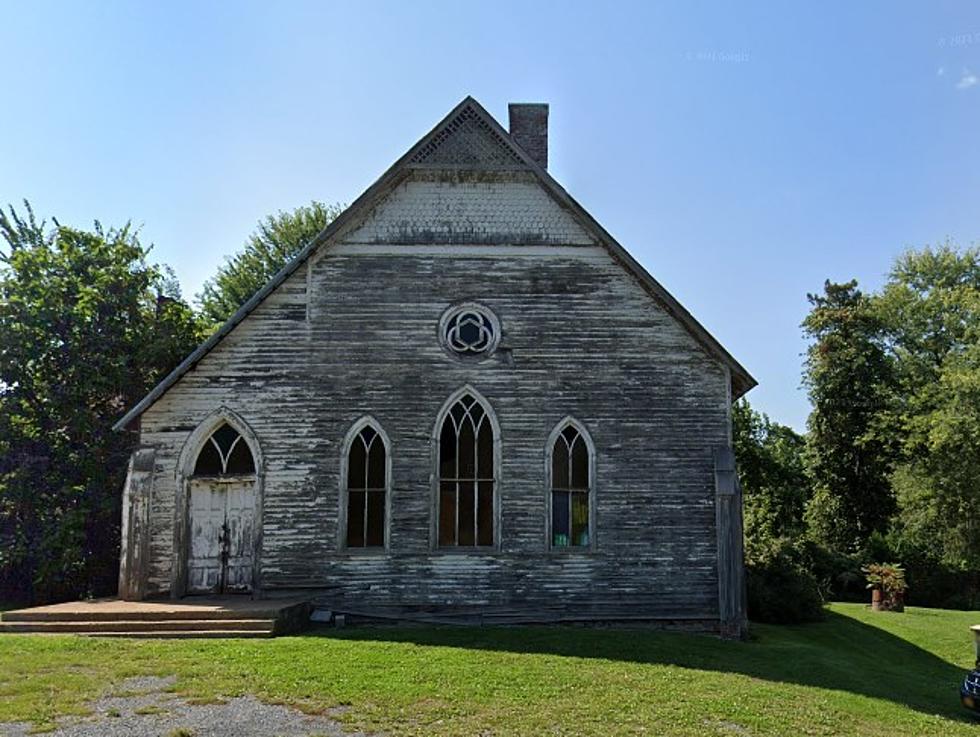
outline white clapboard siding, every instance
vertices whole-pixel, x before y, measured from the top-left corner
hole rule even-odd
[[[594,244],[572,217],[547,198],[528,195],[529,183],[513,176],[461,187],[432,181],[430,173],[405,186],[340,243],[328,248],[292,276],[142,416],[142,442],[156,449],[149,590],[163,593],[171,587],[178,457],[190,433],[216,408],[226,406],[246,421],[257,437],[265,463],[260,585],[263,593],[322,588],[369,605],[527,605],[605,601],[652,617],[718,619],[718,593],[713,448],[729,443],[728,372],[602,248]],[[447,553],[432,549],[432,438],[436,416],[447,397],[465,384],[476,388],[494,408],[501,430],[499,549],[493,552]],[[338,521],[342,441],[353,423],[370,414],[391,438],[392,489],[389,550],[373,555],[342,552]],[[596,446],[596,547],[590,552],[548,552],[546,537],[545,442],[556,423],[570,415],[586,426]],[[440,317],[451,304],[470,299],[488,306],[500,320],[503,335],[496,353],[481,362],[461,362],[445,352],[436,333]],[[527,206],[516,217],[511,202]]]

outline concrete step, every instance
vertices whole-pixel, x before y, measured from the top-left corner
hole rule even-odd
[[[288,613],[293,607],[276,611],[268,608],[213,610],[205,611],[195,608],[189,608],[183,611],[178,607],[158,611],[133,609],[121,611],[67,611],[46,610],[42,607],[35,609],[23,609],[0,613],[0,622],[75,622],[82,618],[89,622],[117,622],[121,621],[140,622],[155,622],[182,619],[200,620],[211,619],[219,620],[228,619],[266,619]]]
[[[265,630],[170,630],[159,632],[152,630],[136,630],[132,632],[119,632],[108,630],[104,632],[70,632],[61,634],[71,634],[77,637],[130,637],[137,640],[177,640],[212,639],[223,637],[247,640],[251,639],[273,637],[273,632]],[[41,633],[34,632],[29,634],[39,634],[47,636],[59,634],[55,632]],[[21,634],[25,635],[30,633],[22,632]]]
[[[23,621],[0,621],[0,633],[62,633],[93,634],[160,631],[165,632],[183,631],[258,632],[272,633],[276,623],[274,619],[265,618],[245,619],[177,619],[149,621],[132,619],[91,621],[70,619],[58,620]]]
[[[229,638],[243,639],[270,638],[275,635],[271,630],[155,630],[133,631],[108,631],[75,633],[79,636],[88,637],[102,637],[148,639],[160,639]]]
[[[4,612],[0,617],[0,633],[70,634],[126,637],[267,637],[301,630],[307,625],[309,617],[308,601],[299,599],[253,600],[241,597],[189,597],[181,600],[151,600],[139,602],[129,602],[111,598],[62,603]]]
[[[105,630],[107,631],[73,632],[14,632],[0,633],[0,636],[19,637],[33,636],[48,637],[62,636],[85,637],[128,638],[139,639],[208,639],[223,638],[246,639],[271,638],[275,636],[272,631],[264,630],[165,630],[155,631],[151,630],[121,631]]]

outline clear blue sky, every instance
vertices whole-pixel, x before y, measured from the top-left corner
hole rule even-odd
[[[157,261],[173,265],[189,298],[265,214],[315,200],[350,202],[466,94],[472,94],[506,125],[507,101],[543,101],[551,103],[551,170],[558,180],[726,345],[761,382],[749,398],[775,418],[802,429],[809,406],[800,385],[801,321],[807,310],[806,295],[830,278],[876,287],[900,250],[950,238],[966,246],[980,237],[980,3],[596,3],[205,3],[5,2],[0,10],[0,66],[4,71],[0,140],[0,204],[29,198],[39,213],[73,224],[137,222]]]

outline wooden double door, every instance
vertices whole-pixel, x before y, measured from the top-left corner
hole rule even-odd
[[[251,592],[254,560],[256,480],[190,480],[190,545],[188,557],[187,594],[208,594],[245,593]]]

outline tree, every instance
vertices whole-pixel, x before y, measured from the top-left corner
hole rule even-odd
[[[223,323],[254,294],[260,289],[324,228],[342,212],[344,207],[338,204],[328,205],[314,201],[289,212],[281,211],[262,220],[248,239],[243,249],[220,266],[216,275],[205,283],[198,297],[203,317],[214,325]]]
[[[803,537],[805,506],[812,492],[804,461],[805,439],[791,428],[772,421],[752,408],[745,399],[733,405],[733,442],[743,494],[746,545],[745,554],[749,614],[754,620],[779,623],[795,623],[820,619],[823,615],[822,601],[818,583],[810,568],[807,545]]]
[[[28,202],[25,216],[0,211],[0,234],[8,246],[0,251],[0,597],[40,600],[114,591],[119,537],[120,497],[132,436],[110,430],[112,423],[190,351],[201,336],[193,313],[173,290],[173,278],[145,260],[147,252],[130,226],[105,230],[97,221],[91,232],[37,221]]]
[[[900,388],[896,416],[903,429],[903,460],[894,478],[900,506],[895,535],[910,555],[921,554],[957,570],[980,570],[980,369],[980,248],[961,251],[947,243],[939,248],[908,252],[898,259],[877,302],[895,360]]]
[[[843,552],[854,552],[875,532],[884,532],[895,509],[895,498],[890,481],[898,450],[898,440],[887,424],[895,394],[894,366],[886,349],[883,323],[872,301],[858,289],[855,280],[840,285],[826,281],[823,295],[807,295],[812,308],[802,325],[811,342],[805,361],[804,381],[813,407],[808,423],[808,469],[814,483],[814,494],[808,507],[807,518],[815,540]]]
[[[745,399],[733,404],[733,441],[743,493],[746,534],[748,538],[797,536],[803,532],[805,508],[812,492],[806,472],[804,456],[806,439],[789,427],[772,421],[768,416],[755,411]]]

